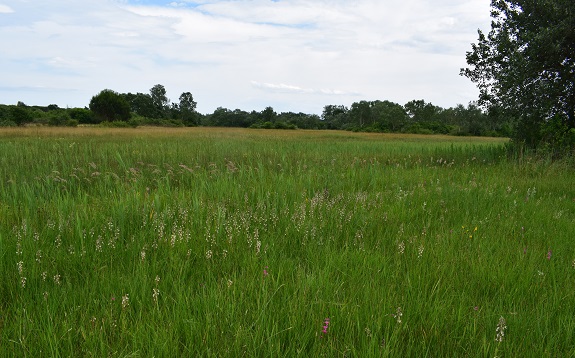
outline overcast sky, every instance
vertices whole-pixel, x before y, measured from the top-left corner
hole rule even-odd
[[[419,98],[446,108],[476,100],[478,92],[469,80],[459,75],[459,69],[465,66],[465,53],[477,39],[477,29],[490,30],[489,0],[197,0],[181,1],[143,0],[0,0],[0,104],[16,104],[18,100],[30,105],[56,104],[62,107],[83,107],[88,105],[91,97],[106,88],[119,92],[146,93],[156,84],[164,85],[171,100],[177,102],[181,92],[192,92],[201,113],[210,113],[218,107],[259,111],[270,105],[278,112],[289,111],[321,114],[323,107],[328,104],[349,105],[360,100],[388,100],[402,104]]]

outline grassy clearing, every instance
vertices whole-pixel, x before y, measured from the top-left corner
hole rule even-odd
[[[357,356],[573,356],[575,274],[573,169],[565,165],[527,161],[512,163],[505,158],[501,140],[362,134],[342,132],[176,129],[31,128],[0,131],[0,271],[0,356]]]

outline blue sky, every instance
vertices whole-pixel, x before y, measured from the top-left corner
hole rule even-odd
[[[171,100],[176,101],[182,92],[191,92],[198,103],[198,111],[209,114],[219,106],[231,109],[260,110],[270,105],[277,111],[290,111],[320,114],[326,104],[342,104],[348,106],[359,100],[388,100],[402,104],[414,99],[423,99],[446,108],[475,100],[478,93],[472,83],[458,74],[461,67],[465,66],[465,53],[476,40],[478,28],[489,30],[489,0],[313,0],[196,0],[192,1],[126,0],[46,0],[0,0],[0,104],[15,104],[18,100],[31,105],[87,106],[92,96],[106,88],[121,92],[147,92],[156,84],[164,85]]]

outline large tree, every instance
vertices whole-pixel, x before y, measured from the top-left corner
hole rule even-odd
[[[139,92],[135,94],[131,93],[123,94],[122,95],[127,101],[130,105],[132,112],[133,112],[140,116],[150,118],[156,118],[157,112],[154,106],[151,95]]]
[[[554,144],[559,143],[566,144],[575,133],[575,0],[491,0],[491,15],[493,19],[490,32],[486,35],[480,29],[478,42],[472,45],[472,51],[467,53],[468,68],[462,69],[461,73],[476,83],[480,91],[480,103],[491,110],[496,110],[506,118],[513,118],[517,119],[515,139],[535,148],[542,143]]]
[[[189,92],[185,92],[180,95],[178,108],[182,119],[186,123],[192,125],[197,125],[196,107],[197,105],[196,101],[194,101],[193,95]]]
[[[130,106],[129,104],[123,96],[114,91],[109,89],[105,89],[98,94],[92,97],[89,106],[90,110],[94,113],[98,121],[115,121],[119,120],[126,121],[131,117]]]
[[[154,107],[156,111],[156,114],[154,118],[160,118],[167,117],[169,110],[169,100],[166,95],[166,90],[164,86],[160,84],[157,84],[150,89],[150,94],[152,101]]]

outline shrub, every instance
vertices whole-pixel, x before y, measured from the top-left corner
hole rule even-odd
[[[4,121],[0,121],[0,127],[16,127],[17,125],[17,123],[11,120],[2,120]]]

